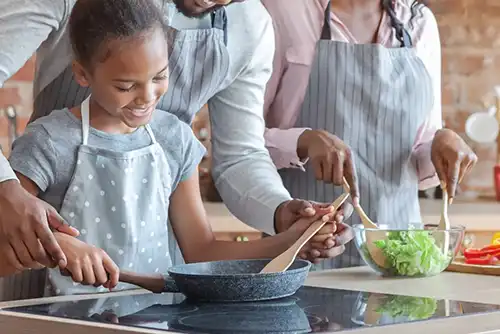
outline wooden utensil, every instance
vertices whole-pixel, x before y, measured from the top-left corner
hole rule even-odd
[[[372,260],[376,263],[379,267],[384,268],[386,267],[386,259],[381,249],[375,246],[374,242],[378,240],[385,239],[386,235],[385,231],[376,232],[371,231],[368,233],[366,233],[366,244]],[[366,214],[359,204],[354,206],[354,208],[360,217],[361,221],[363,225],[366,229],[378,229],[378,227]],[[344,176],[343,183],[344,191],[348,193],[350,192],[350,187],[347,181]]]
[[[295,243],[284,252],[275,258],[271,261],[262,269],[260,273],[272,273],[286,271],[293,262],[302,247],[327,223],[321,219],[312,224],[302,235]],[[337,198],[332,204],[333,210],[337,211],[338,209],[345,201],[349,196],[348,191]]]
[[[160,293],[164,291],[165,287],[165,281],[164,277],[160,274],[144,275],[132,272],[120,271],[119,281],[123,283],[128,283],[156,293]]]
[[[446,254],[449,250],[450,238],[449,231],[451,227],[448,216],[448,210],[449,200],[448,193],[445,187],[443,187],[442,204],[441,215],[439,223],[437,228],[439,232],[435,234],[434,237],[436,244],[440,245],[444,253],[442,254]]]

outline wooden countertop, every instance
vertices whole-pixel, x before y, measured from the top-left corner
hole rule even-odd
[[[443,299],[451,299],[474,302],[480,302],[500,305],[500,277],[463,274],[445,272],[435,277],[410,279],[395,279],[381,278],[366,267],[344,269],[311,273],[307,280],[305,285],[329,288],[334,288],[381,293],[387,293]],[[24,315],[4,311],[0,311],[0,327],[3,332],[11,334],[36,334],[41,333],[66,334],[70,332],[74,334],[88,334],[89,330],[94,334],[107,334],[119,330],[123,333],[145,333],[164,334],[168,332],[118,326],[63,319],[54,319],[40,316]],[[349,331],[355,333],[380,334],[404,334],[437,333],[441,334],[482,333],[489,333],[500,332],[500,313],[492,313],[416,322],[397,325],[361,329]],[[91,299],[93,296],[65,296],[25,301],[20,301],[0,303],[0,308],[57,301],[70,301],[78,299]],[[133,291],[110,293],[109,296],[137,294],[144,293],[141,289]]]

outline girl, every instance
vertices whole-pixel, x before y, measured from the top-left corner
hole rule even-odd
[[[29,192],[38,196],[54,206],[65,220],[81,232],[78,238],[57,232],[56,237],[68,260],[67,268],[73,280],[60,274],[60,268],[50,269],[45,295],[60,294],[89,293],[115,287],[118,282],[119,268],[142,273],[165,272],[171,264],[167,236],[169,219],[186,262],[246,258],[274,257],[291,245],[314,219],[302,220],[294,230],[273,237],[245,243],[215,241],[206,217],[199,190],[197,166],[205,152],[204,147],[198,142],[188,125],[166,112],[155,112],[155,106],[168,88],[168,59],[167,28],[161,12],[155,5],[154,0],[79,0],[74,7],[69,21],[70,37],[75,57],[73,68],[76,80],[82,86],[91,88],[92,94],[80,107],[55,111],[29,125],[24,135],[15,142],[10,160],[22,184]],[[325,219],[330,218],[324,209]]]
[[[292,197],[328,202],[343,190],[330,184],[341,185],[344,175],[350,184],[355,205],[357,201],[359,184],[360,203],[372,220],[393,228],[407,228],[408,224],[421,222],[417,190],[437,185],[441,181],[446,185],[451,199],[454,195],[456,185],[478,159],[470,148],[457,134],[448,129],[442,129],[441,102],[441,55],[438,28],[432,12],[419,1],[407,0],[262,0],[274,21],[277,48],[274,61],[274,71],[266,91],[266,144]],[[364,264],[352,242],[343,255],[323,264],[323,269]],[[309,256],[313,258],[323,257],[329,250],[319,251],[318,245]],[[359,216],[353,216],[352,224],[360,223]]]

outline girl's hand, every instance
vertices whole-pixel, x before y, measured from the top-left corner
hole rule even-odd
[[[55,236],[60,246],[67,258],[68,263],[65,269],[62,273],[72,277],[73,281],[80,283],[84,285],[103,286],[109,289],[113,288],[118,284],[119,278],[119,269],[112,259],[101,249],[87,244],[75,238],[62,233],[56,232]]]

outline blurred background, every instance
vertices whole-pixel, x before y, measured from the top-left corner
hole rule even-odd
[[[464,181],[461,188],[461,194],[470,198],[485,197],[493,197],[495,193],[494,187],[493,168],[497,159],[497,148],[496,141],[480,144],[472,141],[465,133],[465,122],[472,113],[483,111],[496,104],[494,87],[500,84],[500,0],[432,0],[428,2],[436,16],[440,29],[442,48],[442,70],[443,74],[442,91],[443,116],[445,125],[460,133],[473,147],[479,157],[479,161],[475,169]],[[22,132],[32,111],[32,84],[34,68],[34,57],[0,90],[0,144],[7,155],[9,151],[10,143],[16,134],[12,130],[12,119],[9,133],[9,121],[5,111],[10,105],[16,114],[15,123],[17,134]],[[209,150],[206,158],[201,164],[203,195],[206,201],[219,201],[208,172],[210,167],[210,129],[207,111],[205,107],[195,120],[193,130]],[[431,190],[427,195],[434,196]]]

